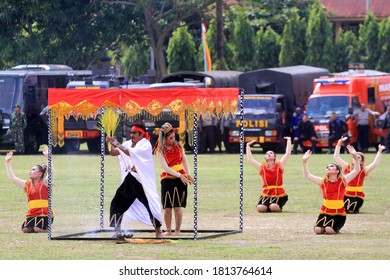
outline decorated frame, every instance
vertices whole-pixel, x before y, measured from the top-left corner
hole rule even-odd
[[[214,237],[229,234],[242,232],[243,228],[243,91],[236,88],[175,88],[153,89],[58,89],[50,88],[48,94],[49,122],[48,144],[49,150],[48,182],[49,186],[49,213],[48,238],[57,240],[66,239],[98,240],[111,238],[85,238],[86,233],[78,233],[65,236],[53,237],[51,227],[52,215],[52,147],[64,145],[64,121],[71,116],[86,119],[91,117],[96,118],[100,110],[109,107],[119,109],[129,117],[135,117],[140,114],[148,114],[157,119],[164,109],[168,109],[180,119],[179,133],[184,131],[186,117],[190,120],[194,135],[194,221],[193,240],[200,239],[198,233],[202,232],[209,233],[206,237]],[[240,204],[239,208],[240,214],[239,230],[198,230],[197,223],[197,157],[198,153],[197,140],[198,136],[197,125],[198,117],[208,113],[215,113],[219,116],[240,113]],[[101,136],[101,176],[100,229],[89,233],[108,231],[104,229],[104,165],[105,143],[104,133],[102,131]],[[180,239],[176,237],[170,239]]]

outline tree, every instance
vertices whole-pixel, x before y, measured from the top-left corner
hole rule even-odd
[[[122,58],[123,62],[124,74],[127,77],[131,80],[134,80],[141,75],[146,73],[149,66],[150,57],[147,51],[150,48],[145,44],[139,44],[138,43],[128,46],[122,46],[122,54],[123,52]]]
[[[234,53],[234,63],[236,71],[245,71],[252,70],[253,60],[253,56],[255,53],[255,35],[254,31],[246,14],[242,11],[243,12],[238,13],[235,23],[233,33],[233,37],[231,43],[233,47]]]
[[[323,7],[322,6],[319,1],[315,1],[312,5],[308,21],[308,26],[306,32],[306,41],[307,51],[305,60],[305,64],[313,66],[326,68],[330,70],[333,68],[332,63],[333,41],[333,35],[332,28],[331,24],[327,18]]]
[[[23,63],[60,63],[83,69],[87,68],[94,62],[107,55],[107,51],[117,49],[120,43],[136,39],[140,29],[136,24],[137,21],[131,9],[121,6],[112,6],[104,5],[99,1],[79,1],[63,0],[41,1],[24,1],[22,6],[19,2],[4,0],[0,2],[0,43],[2,54],[0,59],[2,66],[7,67]],[[127,20],[132,17],[134,21]],[[118,30],[118,26],[123,27]]]
[[[135,11],[141,12],[142,16],[142,23],[145,28],[149,38],[149,45],[153,48],[156,62],[157,78],[159,79],[167,73],[166,59],[165,54],[165,46],[173,31],[178,28],[181,22],[195,15],[199,15],[199,19],[209,5],[215,2],[215,0],[193,0],[189,1],[181,0],[123,0],[119,1],[113,0],[106,0],[105,3],[121,5],[131,5]]]
[[[305,18],[300,18],[297,9],[292,9],[291,12],[290,17],[285,26],[280,40],[280,46],[281,48],[279,56],[279,66],[288,66],[299,65],[304,63],[305,55],[305,42],[306,22]]]
[[[358,56],[358,43],[356,37],[352,31],[348,31],[346,32],[341,29],[337,38],[336,39],[333,59],[334,63],[334,72],[342,72],[347,70],[349,63],[357,62]]]
[[[374,14],[370,10],[366,15],[364,23],[360,25],[359,30],[359,43],[361,47],[361,56],[362,60],[365,64],[365,69],[376,69],[377,64],[380,54],[380,46],[378,43],[378,38],[379,28],[378,23]]]
[[[280,51],[280,37],[269,25],[264,32],[263,28],[258,31],[256,35],[256,55],[253,64],[253,69],[267,68],[274,67],[278,67],[278,59]]]
[[[168,72],[171,73],[181,71],[195,71],[195,65],[196,49],[195,45],[186,25],[181,25],[177,30],[173,32],[171,39],[169,40],[167,52],[168,68]]]
[[[390,63],[389,65],[390,57],[390,44],[389,40],[390,36],[390,17],[388,17],[388,18],[380,23],[379,28],[378,44],[381,48],[380,50],[380,54],[377,65],[376,69],[386,72],[390,72]]]

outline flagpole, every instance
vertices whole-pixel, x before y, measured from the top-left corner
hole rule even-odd
[[[202,32],[202,36],[203,48],[204,68],[204,72],[207,72],[208,69],[207,64],[207,60],[206,51],[207,49],[205,41],[206,43],[206,35],[205,37],[206,32],[204,23],[202,21],[202,27],[201,25],[202,29],[201,28]]]

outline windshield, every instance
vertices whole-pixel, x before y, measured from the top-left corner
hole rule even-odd
[[[12,113],[12,104],[15,96],[15,92],[18,85],[17,82],[18,78],[12,77],[1,77],[0,75],[0,109],[3,113],[10,114]]]
[[[313,98],[309,99],[307,110],[307,114],[311,117],[328,117],[334,112],[339,116],[345,116],[348,114],[349,100],[348,96],[323,96],[321,97]]]
[[[260,114],[275,113],[275,99],[271,98],[257,99],[245,99],[244,97],[244,113],[247,114],[252,114],[256,115]]]

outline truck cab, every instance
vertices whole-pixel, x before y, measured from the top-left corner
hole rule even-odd
[[[390,104],[390,87],[385,85],[390,85],[390,74],[372,70],[360,70],[358,71],[351,71],[333,74],[329,76],[324,76],[314,80],[314,90],[308,101],[307,112],[313,123],[318,138],[317,149],[328,148],[329,122],[330,115],[334,112],[340,118],[345,120],[346,116],[353,116],[353,114],[360,106],[362,102],[366,103],[371,110],[383,113],[386,106]],[[379,139],[375,132],[375,117],[370,116],[370,127],[369,136],[370,144],[374,146],[379,143]],[[356,128],[356,123],[349,129],[351,139],[357,139]]]
[[[243,123],[244,135],[244,142],[246,143],[254,140],[256,144],[260,145],[265,150],[278,150],[279,144],[283,142],[285,122],[286,100],[283,95],[275,94],[245,94],[244,99],[244,119]],[[240,142],[239,132],[240,126],[240,112],[237,112],[234,121],[231,123],[229,141],[233,151],[238,151]],[[277,148],[275,148],[275,143],[278,143]]]

